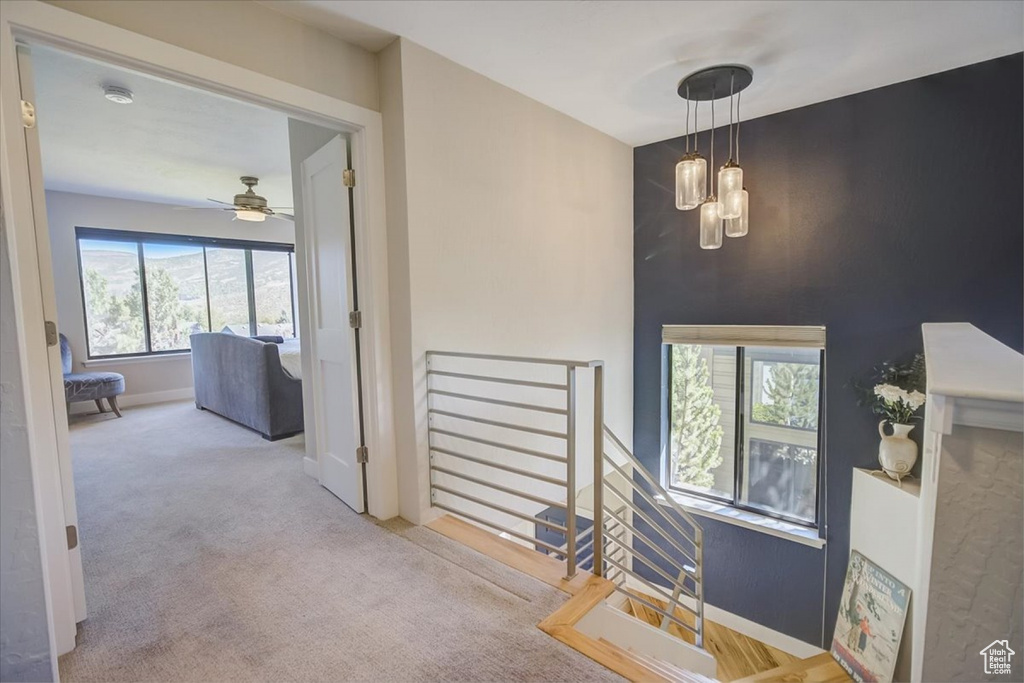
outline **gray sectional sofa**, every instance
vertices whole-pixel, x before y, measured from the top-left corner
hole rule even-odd
[[[227,333],[199,333],[191,335],[191,342],[196,408],[208,410],[257,431],[266,439],[274,440],[303,432],[303,409],[301,380],[291,378],[281,367],[277,344]]]

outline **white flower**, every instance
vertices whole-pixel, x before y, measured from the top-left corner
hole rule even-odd
[[[874,391],[875,395],[881,398],[886,402],[895,402],[901,400],[906,396],[906,392],[896,386],[887,384],[882,384],[874,386]]]
[[[905,400],[912,410],[916,410],[924,404],[926,399],[925,395],[918,391],[913,391],[908,394]]]

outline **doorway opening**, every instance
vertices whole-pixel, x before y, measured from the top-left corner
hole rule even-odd
[[[34,105],[38,123],[26,132],[41,288],[55,343],[50,372],[64,517],[68,530],[70,589],[62,609],[73,616],[70,639],[57,644],[61,654],[73,648],[74,623],[85,619],[90,572],[82,550],[90,545],[115,567],[126,567],[115,542],[128,525],[134,531],[133,558],[149,535],[155,552],[209,531],[204,519],[218,518],[218,501],[234,503],[235,521],[247,515],[238,505],[240,495],[252,502],[290,473],[309,474],[356,512],[367,512],[364,420],[356,260],[358,232],[351,185],[353,133],[297,118],[282,112],[34,43],[17,47],[21,96]],[[169,530],[159,528],[170,511],[197,513],[210,501],[202,515]],[[86,491],[93,508],[80,510],[76,488]],[[118,590],[99,591],[102,599],[118,599]],[[182,491],[206,493],[190,500]]]

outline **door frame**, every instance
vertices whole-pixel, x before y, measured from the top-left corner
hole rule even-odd
[[[52,659],[56,659],[55,617],[71,611],[66,540],[57,453],[58,430],[50,387],[48,352],[45,344],[43,303],[26,143],[23,134],[15,52],[16,40],[52,47],[276,110],[286,115],[350,135],[352,161],[358,177],[353,193],[358,284],[363,312],[362,365],[367,445],[370,453],[367,471],[369,514],[385,520],[398,514],[397,470],[393,424],[382,115],[369,109],[34,0],[5,1],[0,18],[0,195],[9,245],[30,454],[48,606]]]

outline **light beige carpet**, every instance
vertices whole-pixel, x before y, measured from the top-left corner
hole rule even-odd
[[[302,472],[302,437],[275,443],[185,402],[125,409],[121,420],[110,415],[75,417],[71,434],[89,617],[80,628],[78,648],[59,660],[64,681],[366,681],[613,680],[617,676],[539,631],[535,625],[565,600],[564,594],[429,531],[397,522],[382,524],[356,514]]]

